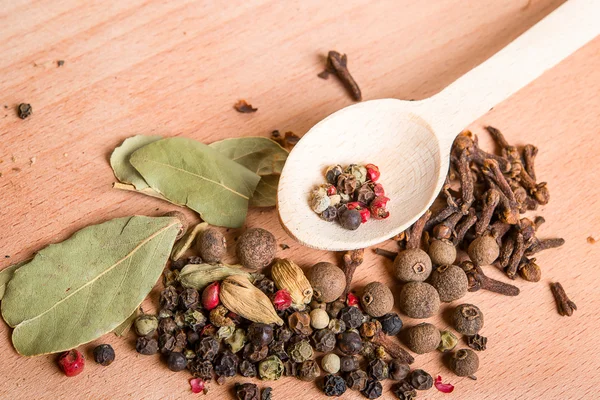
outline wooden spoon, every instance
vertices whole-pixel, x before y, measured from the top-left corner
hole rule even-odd
[[[463,76],[439,93],[423,101],[404,101],[393,99],[371,100],[347,107],[334,113],[318,123],[301,139],[290,154],[281,175],[278,191],[278,208],[280,220],[285,230],[295,239],[308,247],[336,251],[364,248],[384,241],[403,231],[418,219],[432,204],[442,187],[449,167],[449,154],[452,143],[458,133],[466,126],[584,45],[600,33],[600,0],[569,0],[492,57]],[[326,222],[311,210],[309,203],[311,189],[324,182],[324,172],[328,166],[337,164],[345,165],[373,163],[380,167],[381,181],[390,200],[388,206],[391,216],[384,220],[370,220],[354,231],[344,230],[338,223]]]

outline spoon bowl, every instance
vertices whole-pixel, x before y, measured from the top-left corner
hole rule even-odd
[[[335,251],[363,248],[382,242],[405,230],[423,214],[434,201],[443,184],[448,169],[451,144],[458,133],[469,124],[600,34],[600,25],[597,20],[600,10],[600,0],[569,0],[493,56],[431,98],[420,101],[403,101],[391,99],[373,100],[347,107],[329,116],[314,126],[299,142],[288,157],[279,181],[277,202],[280,220],[285,230],[299,242],[309,247]],[[380,168],[381,176],[380,180],[389,198],[388,207],[391,216],[384,220],[370,220],[354,231],[345,230],[339,224],[322,220],[310,209],[310,191],[325,181],[324,172],[328,166],[373,163]]]
[[[439,190],[439,180],[444,180],[448,165],[445,157],[441,157],[440,141],[427,122],[418,115],[410,111],[415,109],[415,103],[391,99],[383,99],[364,102],[343,109],[329,116],[314,126],[299,142],[289,156],[282,173],[279,185],[279,213],[283,227],[292,237],[306,246],[334,250],[346,250],[377,244],[401,232],[415,221],[433,202]],[[354,231],[344,229],[337,223],[328,222],[320,218],[310,207],[309,203],[311,190],[325,181],[325,170],[332,165],[364,164],[373,163],[380,168],[381,176],[378,182],[382,184],[389,198],[388,207],[391,215],[385,220],[371,220]]]

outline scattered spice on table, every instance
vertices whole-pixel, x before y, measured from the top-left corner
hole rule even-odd
[[[346,88],[351,96],[356,101],[362,101],[362,96],[361,91],[358,85],[350,73],[347,64],[348,59],[346,54],[341,54],[336,51],[329,51],[328,53],[326,67],[324,71],[318,74],[319,77],[326,80],[330,74],[335,74]]]
[[[30,104],[26,103],[20,103],[17,109],[19,118],[24,119],[28,118],[32,113],[32,107]]]
[[[65,61],[63,60],[57,60],[57,67],[62,67],[64,65]]]
[[[559,314],[563,316],[572,316],[573,312],[578,309],[575,303],[569,299],[562,285],[558,282],[550,283],[551,290],[556,302]]]
[[[252,107],[251,103],[250,105],[247,101],[242,99],[235,103],[234,106],[235,110],[241,113],[253,113],[257,111],[259,109]]]

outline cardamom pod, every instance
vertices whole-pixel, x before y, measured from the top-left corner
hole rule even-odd
[[[263,292],[253,285],[247,277],[240,275],[232,275],[223,280],[221,284],[220,299],[224,306],[231,311],[253,322],[269,324],[274,323],[278,325],[282,325],[283,321],[277,314],[269,298]]]
[[[292,298],[292,307],[299,310],[304,309],[306,304],[310,303],[313,295],[313,291],[309,281],[300,267],[292,261],[288,259],[276,259],[272,267],[272,278],[278,289],[284,289],[288,291]]]
[[[179,281],[184,288],[193,288],[197,290],[201,290],[206,286],[213,282],[222,280],[232,275],[241,275],[253,281],[255,275],[242,270],[240,265],[210,264],[203,263],[205,264],[188,264],[182,269],[179,275]]]

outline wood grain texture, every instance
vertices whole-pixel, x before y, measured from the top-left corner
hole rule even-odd
[[[112,2],[64,0],[8,1],[0,11],[0,210],[0,234],[1,268],[27,257],[42,246],[65,239],[82,226],[130,214],[157,215],[174,207],[159,200],[112,189],[113,176],[108,163],[109,153],[125,138],[139,133],[190,137],[207,142],[234,136],[267,135],[273,128],[302,134],[322,118],[352,102],[337,81],[317,79],[327,50],[334,49],[348,53],[350,67],[366,99],[384,98],[419,99],[430,96],[478,64],[560,4],[560,0],[520,0],[501,2],[490,0],[382,1],[286,2],[262,1],[232,2]],[[491,123],[517,144],[534,143],[541,149],[537,162],[538,178],[549,183],[552,201],[538,211],[547,219],[540,237],[563,236],[567,242],[561,250],[550,250],[537,257],[544,273],[541,283],[516,282],[522,295],[508,299],[488,293],[469,293],[464,300],[478,304],[487,316],[483,334],[489,337],[489,347],[482,355],[478,382],[453,377],[435,353],[417,357],[416,365],[456,385],[453,395],[444,395],[433,390],[419,396],[434,399],[594,399],[600,367],[596,347],[600,300],[599,244],[588,244],[588,235],[600,240],[600,182],[595,164],[600,160],[600,41],[599,37],[472,125],[485,146],[491,145],[480,126]],[[109,398],[171,399],[191,397],[185,373],[171,373],[157,359],[140,356],[133,349],[133,336],[122,339],[109,335],[85,347],[86,351],[103,341],[114,345],[118,361],[105,368],[89,363],[80,377],[67,379],[55,368],[54,357],[20,358],[10,344],[10,330],[1,323],[0,398],[25,399]],[[264,226],[292,248],[278,252],[307,267],[318,261],[335,260],[334,254],[301,248],[280,228],[275,210],[251,210],[247,226]],[[323,395],[312,385],[289,378],[272,383],[276,398],[320,399]],[[359,289],[375,277],[394,285],[389,273],[390,264],[368,253],[365,264],[358,270],[355,286]],[[559,317],[548,284],[559,280],[579,308],[571,318]],[[252,115],[235,113],[231,106],[242,97],[260,110]],[[25,121],[17,118],[15,108],[21,101],[33,104],[33,115]],[[229,398],[229,387],[211,385],[211,398]],[[146,309],[155,306],[158,287],[146,303]],[[441,328],[448,326],[443,317],[431,319]],[[348,392],[343,398],[360,398],[360,394]],[[63,67],[55,67],[58,59],[66,60]]]

